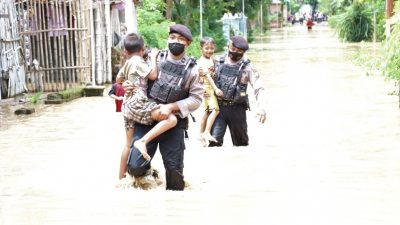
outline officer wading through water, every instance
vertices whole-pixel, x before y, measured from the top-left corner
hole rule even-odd
[[[246,112],[249,108],[249,102],[247,92],[248,83],[254,88],[254,94],[258,104],[258,110],[257,115],[260,123],[264,123],[266,119],[266,114],[264,109],[260,107],[260,102],[262,102],[264,89],[258,73],[255,73],[251,67],[250,60],[244,59],[243,55],[250,48],[247,42],[242,36],[235,36],[231,38],[228,48],[230,49],[227,55],[221,58],[216,70],[215,81],[217,87],[223,91],[223,96],[217,96],[220,111],[214,123],[211,134],[218,142],[210,142],[209,146],[222,146],[225,133],[228,125],[231,135],[232,141],[234,146],[247,146],[249,143],[247,128],[247,123]]]
[[[166,190],[183,190],[185,185],[184,183],[183,168],[185,143],[184,142],[184,134],[187,122],[187,116],[198,108],[201,104],[204,91],[199,81],[198,71],[195,67],[195,60],[186,56],[185,51],[192,41],[192,36],[191,32],[186,26],[179,24],[175,24],[170,27],[168,41],[168,51],[160,52],[157,64],[158,76],[154,83],[149,82],[148,95],[149,99],[156,101],[160,105],[160,109],[159,119],[165,119],[171,113],[175,113],[178,119],[177,125],[154,139],[146,145],[148,154],[153,158],[159,147],[165,169],[166,185]],[[151,169],[150,161],[146,161],[140,152],[131,144],[131,152],[128,159],[128,173],[132,175],[137,179],[154,175]],[[134,135],[132,143],[144,136],[154,125],[149,126],[137,123],[135,127]]]

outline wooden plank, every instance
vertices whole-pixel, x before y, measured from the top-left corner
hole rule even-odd
[[[63,46],[64,40],[63,35],[61,31],[58,31],[57,35],[56,36],[58,40],[57,45],[58,43],[58,66],[61,68],[65,66],[64,64],[65,59],[64,54],[64,44]],[[61,25],[61,20],[62,14],[61,9],[61,5],[59,4],[59,0],[55,0],[56,21],[57,25],[56,27],[59,28]],[[64,79],[65,70],[61,70],[59,76],[59,82],[58,91],[63,90],[65,90]]]
[[[69,70],[84,69],[90,68],[90,66],[68,66],[64,67],[60,67],[44,68],[39,68],[38,72],[39,71],[45,71],[60,70]],[[33,71],[32,69],[31,71]]]
[[[45,59],[44,63],[40,69],[42,69],[42,67],[47,68],[51,68],[53,60],[49,34],[47,31],[44,36],[44,39],[46,43],[44,46],[44,51]],[[48,15],[49,13],[49,7],[48,0],[44,0],[40,3],[42,3],[42,18],[46,18],[43,26],[43,30],[44,30],[48,29],[49,23]],[[45,71],[44,78],[44,85],[45,91],[53,91],[53,85],[51,81],[51,72],[49,71]]]

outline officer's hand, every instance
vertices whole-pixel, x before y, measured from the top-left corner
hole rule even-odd
[[[150,161],[151,159],[150,154],[149,156],[147,152],[142,152],[142,155],[145,160]]]
[[[160,104],[159,113],[157,120],[158,121],[165,120],[172,112],[171,106],[168,104]]]
[[[210,95],[207,91],[204,91],[203,96],[204,99],[209,99]]]
[[[264,109],[259,109],[256,116],[257,117],[259,122],[262,123],[264,123],[266,120],[266,113]]]
[[[158,55],[160,51],[158,50],[160,49],[153,48],[149,54],[150,58],[153,59],[157,58]]]
[[[198,69],[199,75],[200,76],[204,76],[205,74],[203,69],[201,68]]]
[[[131,96],[133,92],[131,91],[133,90],[127,90],[129,89],[125,90],[125,94],[126,98],[127,96]]]
[[[130,93],[134,91],[135,90],[135,86],[133,84],[130,80],[126,80],[123,84],[123,87],[124,91]]]
[[[208,72],[211,74],[214,74],[215,70],[214,66],[212,66],[208,68]]]
[[[215,90],[215,94],[218,96],[223,96],[223,94],[222,90],[221,90],[217,88],[217,90]]]

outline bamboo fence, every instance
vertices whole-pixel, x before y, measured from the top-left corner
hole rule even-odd
[[[28,90],[33,92],[40,91],[50,92],[63,90],[81,85],[90,79],[90,66],[91,62],[90,55],[90,21],[88,16],[89,10],[87,0],[21,0],[17,2],[17,7],[21,21],[20,29],[24,41],[23,48],[25,55],[27,77],[26,82]]]
[[[110,83],[112,81],[111,54],[112,43],[111,24],[120,23],[112,18],[110,14],[110,0],[0,0],[0,79],[1,83],[0,88],[3,98],[11,97],[24,91],[35,92],[39,91],[52,92],[63,90],[81,85]],[[91,9],[95,17],[91,20],[90,13]],[[91,39],[93,34],[94,43]],[[92,47],[96,51],[91,51]]]

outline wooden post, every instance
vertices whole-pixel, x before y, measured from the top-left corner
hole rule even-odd
[[[95,54],[96,74],[96,83],[99,84],[103,84],[104,78],[103,80],[104,74],[104,60],[102,52],[103,50],[103,37],[102,20],[100,15],[101,13],[102,6],[100,2],[96,2],[95,13],[95,17],[94,21],[95,27]]]
[[[41,17],[41,2],[35,2],[35,15],[36,23],[38,23],[38,29],[42,31],[43,27],[42,25],[44,21],[43,17]],[[43,46],[41,45],[46,45],[46,44],[43,40],[43,32],[39,32],[41,33],[38,33],[39,39],[39,49],[40,49],[38,53],[39,53],[38,62],[39,60],[39,66],[44,64],[44,58]],[[43,91],[43,87],[40,85],[43,84],[42,77],[42,73],[39,71],[40,72],[36,73],[35,72],[36,78],[35,78],[37,86],[36,91]]]
[[[112,42],[111,31],[111,27],[110,8],[110,2],[109,0],[105,0],[104,2],[105,10],[105,14],[106,34],[106,77],[105,82],[107,83],[111,83],[112,81],[112,74],[111,55]]]
[[[58,65],[58,62],[57,57],[58,59],[57,53],[57,49],[58,51],[56,40],[54,36],[54,31],[52,37],[50,37],[50,32],[49,35],[49,39],[50,39],[49,43],[51,46],[52,53],[51,55],[53,56],[52,59],[50,66],[50,68],[59,66]],[[58,70],[57,73],[54,72],[50,74],[50,81],[48,82],[51,82],[52,90],[53,92],[58,90],[57,88],[55,76],[60,72]],[[51,20],[53,24],[55,20],[55,11],[54,2],[50,2],[46,1],[49,5],[48,10],[48,14],[49,14],[51,10],[52,14],[53,14]],[[51,30],[50,26],[49,29]]]
[[[96,67],[95,55],[95,40],[94,25],[93,6],[93,1],[91,0],[89,0],[89,17],[90,31],[91,43],[90,41],[91,57],[91,65],[92,71],[91,69],[92,81],[92,86],[96,86],[95,76],[96,70],[95,72]]]
[[[48,53],[47,46],[48,40],[46,33],[41,32],[40,36],[41,42],[43,45],[41,48],[41,53],[42,57],[39,63],[43,69],[44,66],[45,67],[47,67],[48,63]],[[45,19],[44,20],[46,14],[45,13],[45,3],[43,2],[38,2],[39,10],[40,25],[39,29],[42,30],[46,29],[45,26],[46,26]],[[41,91],[47,91],[48,87],[47,82],[45,82],[46,78],[47,76],[48,78],[48,73],[47,71],[42,73],[42,79],[41,77],[43,84],[43,90]]]
[[[83,40],[84,35],[83,37],[82,33],[84,32],[79,32],[74,36],[75,46],[75,51],[77,56],[76,61],[77,65],[83,65],[83,61],[82,57],[83,57],[82,47],[84,44],[85,40]],[[81,28],[82,26],[82,9],[81,1],[77,0],[74,5],[76,8],[76,18],[74,22],[74,27]],[[83,82],[84,74],[83,69],[78,69],[77,72],[77,78],[78,78],[77,82]]]
[[[57,41],[58,47],[58,61],[59,59],[57,66],[61,68],[65,66],[64,61],[65,63],[64,50],[64,43],[63,38],[62,31],[58,30],[55,34],[55,38],[59,41]],[[61,15],[62,17],[61,9],[61,5],[59,4],[59,0],[55,0],[55,4],[56,18],[55,22],[57,25],[56,24],[56,29],[60,29],[61,27]],[[60,72],[58,82],[58,86],[57,84],[58,90],[56,91],[65,90],[64,81],[64,70],[60,70]]]
[[[385,28],[386,37],[389,37],[391,32],[391,23],[390,19],[393,15],[393,0],[386,0],[386,30]]]
[[[51,45],[49,45],[50,41],[49,33],[45,33],[45,41],[46,39],[45,52],[47,53],[47,57],[45,57],[46,66],[44,67],[48,68],[51,68],[53,64],[53,59],[52,54]],[[47,71],[45,75],[46,76],[47,90],[48,91],[52,91],[54,90],[53,85],[51,81],[52,79],[52,75],[51,71]],[[45,11],[43,12],[43,16],[42,18],[48,18],[49,11],[49,5],[48,0],[44,0],[46,1],[43,3]],[[47,20],[47,27],[45,28],[49,29],[49,25],[48,19]]]
[[[67,66],[76,66],[75,60],[76,52],[73,47],[74,46],[73,41],[74,41],[74,37],[78,31],[70,31],[67,37],[67,41],[69,50],[69,55],[68,59],[69,61],[69,65]],[[68,1],[69,5],[69,16],[68,20],[69,24],[68,28],[77,27],[73,25],[73,16],[75,12],[76,14],[75,5],[76,1]],[[76,78],[75,80],[76,74],[76,70],[74,69],[70,71],[71,77],[69,78],[69,82],[71,82],[73,86],[76,86]],[[74,53],[75,51],[75,55]]]
[[[394,3],[393,5],[393,0],[386,0],[386,18],[389,19],[393,16],[393,9]]]
[[[70,57],[69,38],[70,36],[73,31],[67,30],[61,37],[63,41],[63,58],[64,66],[67,67],[72,66],[70,62]],[[62,16],[63,22],[63,28],[70,28],[69,23],[69,19],[67,11],[67,4],[71,1],[65,1],[61,2],[62,6],[62,10],[63,18]],[[68,69],[66,71],[65,84],[65,88],[67,89],[72,87],[72,70]]]

